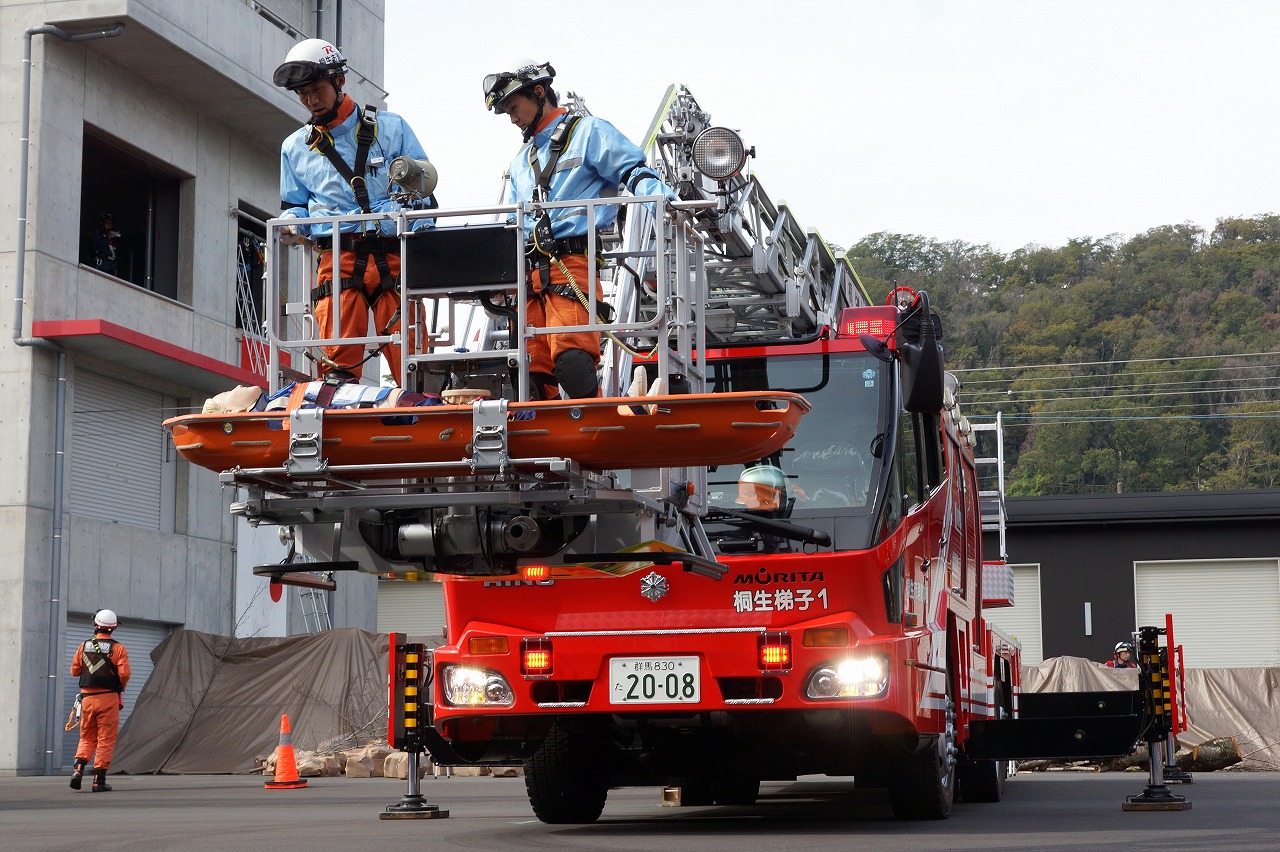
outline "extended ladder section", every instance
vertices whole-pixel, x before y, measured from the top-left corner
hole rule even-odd
[[[869,304],[849,260],[837,256],[816,231],[803,229],[787,204],[772,200],[759,180],[744,169],[755,149],[747,149],[735,132],[711,125],[710,118],[686,87],[672,86],[645,139],[650,161],[670,185],[680,187],[681,198],[714,201],[715,206],[698,212],[696,225],[706,251],[706,329],[710,343],[775,343],[814,337],[835,321],[843,308]],[[640,315],[655,309],[642,290],[636,294]]]

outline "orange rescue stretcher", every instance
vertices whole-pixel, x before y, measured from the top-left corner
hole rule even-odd
[[[794,393],[765,391],[516,402],[506,404],[506,453],[513,468],[522,469],[522,461],[565,457],[592,471],[747,463],[778,451],[792,438],[800,418],[811,409],[806,399]],[[474,473],[474,404],[324,410],[319,451],[328,466],[369,478],[460,476]],[[236,469],[282,468],[290,458],[291,418],[303,409],[187,414],[164,421],[176,448],[190,463],[218,472]]]

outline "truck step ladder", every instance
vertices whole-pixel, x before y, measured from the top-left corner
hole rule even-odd
[[[976,442],[975,459],[979,482],[979,490],[983,531],[997,533],[1000,560],[1007,560],[1006,542],[1007,510],[1005,498],[1004,455],[1002,414],[997,412],[993,421],[984,423],[971,422]]]

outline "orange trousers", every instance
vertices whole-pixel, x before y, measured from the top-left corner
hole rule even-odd
[[[588,324],[588,310],[575,298],[552,293],[542,296],[540,273],[535,269],[530,273],[531,291],[534,295],[526,303],[528,323],[537,329]],[[529,343],[530,373],[551,374],[557,357],[566,350],[575,349],[586,351],[597,365],[600,360],[601,335],[597,332],[572,332],[568,333],[535,336]],[[561,262],[567,268],[583,294],[587,295],[588,261],[584,255],[569,255],[561,258]],[[567,284],[568,280],[563,270],[553,261],[550,265],[550,279],[552,284]],[[603,300],[603,292],[597,279],[596,286],[597,305]]]
[[[80,738],[75,758],[87,761],[96,769],[107,769],[110,765],[118,735],[121,699],[120,694],[110,692],[84,695],[81,701],[81,717]]]
[[[340,319],[339,338],[367,337],[369,331],[368,320],[369,306],[365,295],[372,295],[379,283],[379,268],[372,255],[368,260],[363,277],[364,293],[354,288],[342,290],[340,294]],[[372,306],[376,334],[389,334],[400,330],[402,323],[400,318],[388,327],[400,306],[398,288],[382,294]],[[359,375],[366,352],[362,344],[322,346],[325,356],[343,369]],[[332,294],[316,301],[313,311],[318,325],[317,334],[323,338],[333,337]],[[383,350],[397,386],[402,386],[400,345],[388,344]],[[317,285],[333,284],[332,251],[321,252],[318,264]],[[353,277],[356,257],[354,251],[342,251],[339,266],[339,279]],[[386,258],[391,274],[398,278],[400,271],[400,255],[388,251]]]

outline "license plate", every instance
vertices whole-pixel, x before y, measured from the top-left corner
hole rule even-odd
[[[648,704],[688,704],[700,701],[700,681],[699,658],[695,656],[618,657],[610,659],[610,703],[615,705]]]

